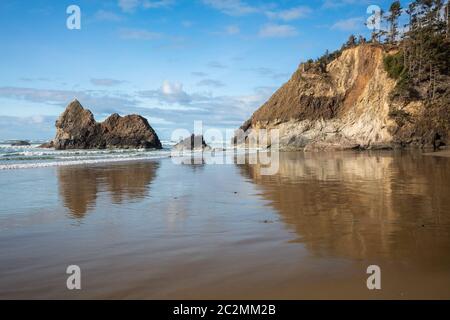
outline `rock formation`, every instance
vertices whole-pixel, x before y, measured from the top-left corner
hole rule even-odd
[[[29,146],[31,145],[29,141],[21,140],[17,140],[19,141],[13,141],[11,144],[11,146]]]
[[[302,64],[287,83],[282,86],[274,95],[245,122],[241,128],[244,132],[237,135],[236,143],[243,143],[249,137],[258,135],[261,129],[279,129],[280,136],[279,145],[280,149],[310,150],[364,148],[388,148],[407,143],[398,139],[399,125],[392,116],[392,111],[401,109],[409,114],[418,116],[424,112],[424,104],[420,101],[404,103],[392,101],[391,94],[397,82],[390,78],[384,69],[383,58],[391,53],[381,46],[364,44],[345,50],[324,68],[311,67],[307,64]],[[408,137],[412,142],[415,137]]]
[[[60,150],[69,149],[137,148],[152,148],[161,149],[162,145],[157,135],[146,119],[138,115],[130,115],[122,117],[117,114],[113,114],[100,124],[96,122],[92,113],[88,110],[83,108],[77,100],[73,100],[68,106],[64,112],[56,122],[57,131],[56,136],[52,142],[43,145],[42,147],[53,147]]]
[[[206,143],[204,140],[203,135],[196,135],[192,134],[191,136],[186,138],[180,142],[176,144],[173,148],[175,151],[192,151],[209,150],[210,148]]]

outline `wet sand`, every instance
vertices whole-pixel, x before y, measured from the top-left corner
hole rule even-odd
[[[261,175],[261,164],[236,164],[222,165],[194,164],[175,165],[170,159],[134,163],[0,171],[0,188],[2,195],[0,214],[0,298],[51,298],[74,299],[86,298],[151,299],[391,299],[450,299],[450,159],[403,152],[381,152],[363,153],[344,152],[340,153],[281,153],[279,172],[271,176]],[[382,291],[369,291],[366,286],[366,267],[372,264],[380,265],[382,273]],[[66,290],[66,267],[73,264],[80,265],[82,272],[82,291]]]
[[[450,157],[450,150],[448,149],[444,149],[444,150],[437,151],[437,152],[426,153],[423,155],[431,156],[446,157]]]

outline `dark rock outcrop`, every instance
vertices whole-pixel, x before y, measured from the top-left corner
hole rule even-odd
[[[130,115],[122,117],[117,114],[113,114],[100,124],[96,122],[92,113],[83,107],[76,99],[68,105],[64,112],[56,122],[57,133],[55,139],[45,146],[61,150],[68,149],[93,149],[116,148],[152,148],[161,149],[162,145],[156,133],[149,124],[146,119],[138,115]]]
[[[54,146],[53,141],[49,141],[51,142],[46,142],[40,145],[38,148],[54,148]]]
[[[188,137],[177,144],[173,147],[174,150],[179,151],[187,150],[190,151],[205,150],[209,150],[210,148],[206,143],[204,140],[203,135],[195,135],[193,134],[189,137]]]
[[[17,141],[13,141],[11,144],[11,146],[28,146],[32,145],[27,141],[21,140]]]

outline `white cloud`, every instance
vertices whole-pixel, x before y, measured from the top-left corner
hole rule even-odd
[[[103,119],[112,113],[127,114],[139,114],[149,119],[151,124],[154,125],[160,137],[166,135],[170,138],[170,130],[176,127],[191,127],[194,120],[202,120],[208,126],[237,128],[271,95],[276,88],[255,88],[254,92],[243,95],[235,96],[230,95],[216,96],[209,93],[189,93],[185,91],[182,84],[178,82],[165,81],[159,89],[134,92],[127,94],[116,91],[112,92],[87,90],[72,91],[13,87],[0,87],[0,97],[14,100],[54,106],[62,112],[69,102],[76,98],[81,102],[83,106],[91,110],[97,119]],[[52,116],[32,116],[14,119],[10,117],[0,116],[0,137],[22,139],[50,137],[54,135],[54,122],[58,114]],[[0,109],[6,109],[6,105],[2,105]]]
[[[5,116],[0,115],[0,139],[11,140],[19,139],[20,140],[49,139],[54,136],[54,129],[55,117],[40,115],[34,115],[25,117]]]
[[[140,0],[118,0],[118,6],[125,12],[133,12],[140,4]]]
[[[361,29],[364,24],[364,18],[360,17],[354,17],[356,18],[351,18],[337,21],[336,23],[332,25],[331,29],[335,30],[348,31],[356,31]]]
[[[129,13],[133,12],[137,9],[139,8],[148,9],[154,9],[168,7],[174,4],[176,2],[173,0],[160,0],[156,1],[152,0],[118,0],[118,6],[125,12]]]
[[[296,29],[293,26],[287,25],[271,24],[267,24],[261,28],[259,32],[259,36],[263,38],[279,38],[292,37],[297,35],[298,33]]]
[[[76,98],[81,101],[82,101],[99,113],[111,113],[116,112],[121,109],[134,108],[137,106],[137,101],[132,97],[124,94],[120,95],[109,95],[102,91],[90,91],[86,90],[82,91],[68,90],[62,90],[42,89],[18,87],[0,87],[0,97],[4,98],[27,101],[37,103],[42,103],[64,107],[71,101]]]
[[[102,10],[98,10],[95,15],[95,19],[101,21],[105,21],[118,22],[123,20],[123,17],[113,12]]]
[[[145,0],[142,5],[144,7],[142,8],[148,9],[159,8],[168,7],[174,4],[176,2],[173,0],[163,0],[155,1]]]
[[[122,39],[135,40],[153,40],[158,39],[162,37],[161,33],[154,32],[142,29],[119,29],[119,34]]]
[[[226,14],[234,16],[240,16],[249,14],[254,13],[259,11],[259,9],[248,4],[243,1],[239,0],[202,0],[203,3]]]
[[[266,14],[270,19],[278,19],[286,21],[296,20],[297,19],[305,17],[311,13],[313,11],[308,7],[304,6],[301,6],[297,7],[285,10],[277,11],[267,11]]]
[[[158,90],[153,90],[141,91],[139,94],[144,97],[156,99],[163,102],[185,104],[191,102],[192,98],[185,92],[181,83],[177,82],[172,82],[165,80],[162,85]]]
[[[338,8],[349,5],[361,4],[367,6],[367,5],[372,2],[368,0],[325,0],[322,6],[322,8],[327,9],[333,9]]]
[[[30,117],[30,122],[33,124],[40,124],[44,123],[45,119],[45,117],[41,115],[35,115]]]

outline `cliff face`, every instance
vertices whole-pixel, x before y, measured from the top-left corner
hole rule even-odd
[[[64,112],[56,122],[57,133],[55,138],[50,145],[58,149],[74,149],[117,148],[162,148],[160,140],[145,118],[137,115],[131,115],[122,117],[117,114],[113,114],[102,123],[97,123],[94,118],[93,114],[88,110],[83,108],[77,100],[73,100],[68,106]]]
[[[381,46],[361,45],[353,48],[344,50],[340,56],[327,65],[325,70],[315,67],[311,68],[306,64],[302,64],[289,81],[280,88],[241,128],[245,131],[254,129],[248,132],[249,136],[258,134],[258,129],[280,129],[280,149],[303,149],[307,150],[326,149],[370,148],[382,148],[391,147],[397,142],[395,135],[398,130],[398,125],[390,115],[390,111],[395,108],[407,109],[413,114],[420,114],[424,106],[419,102],[410,103],[398,106],[390,100],[390,95],[396,84],[384,70],[383,59],[387,53]]]

